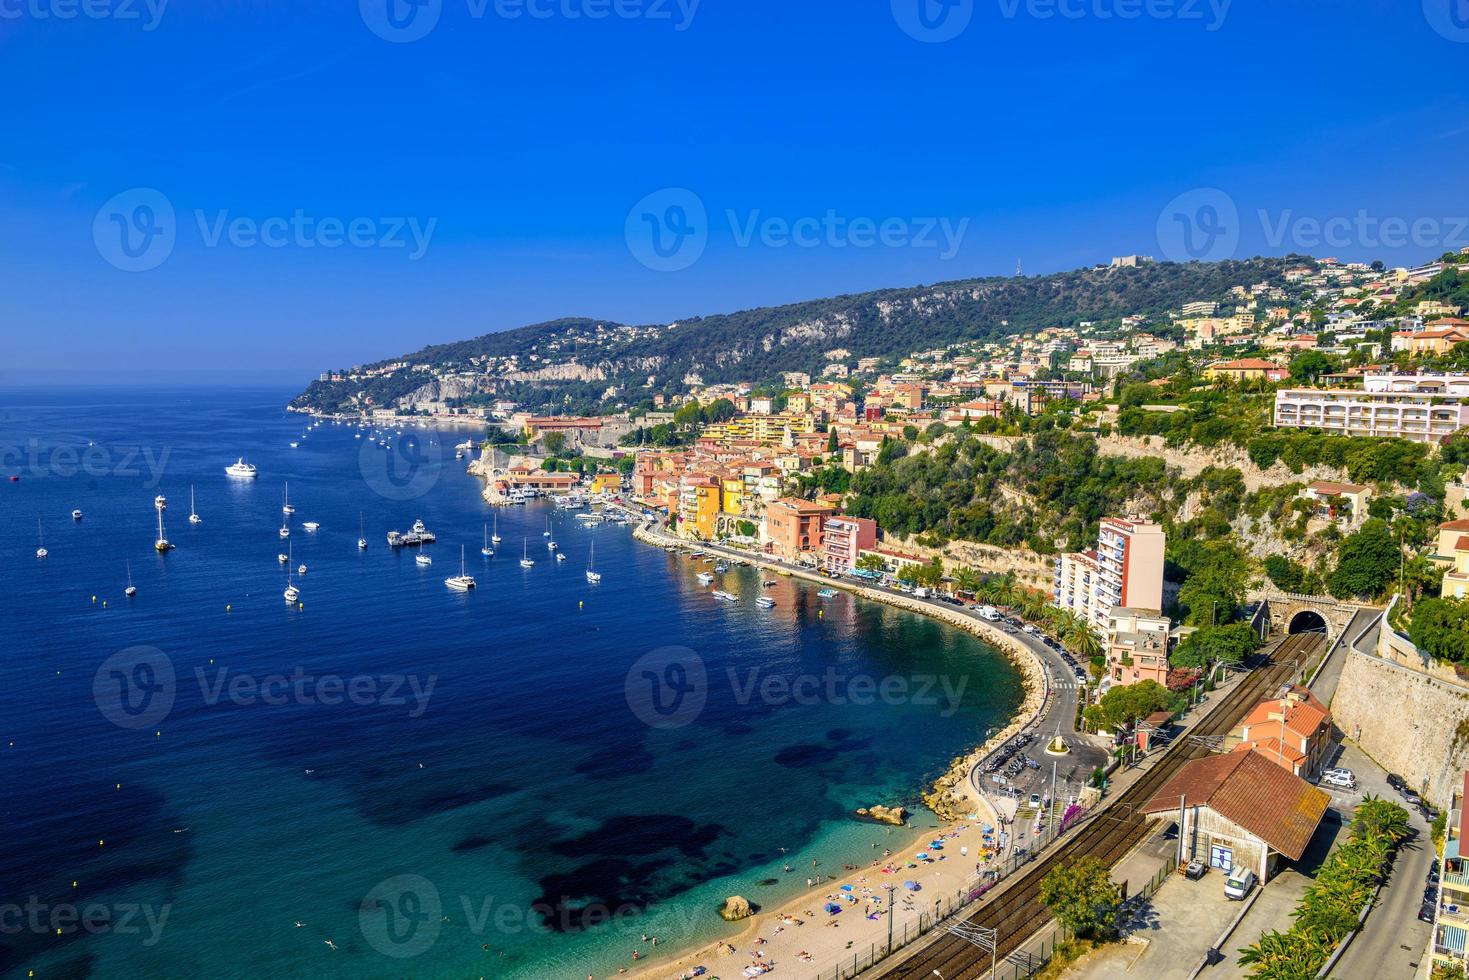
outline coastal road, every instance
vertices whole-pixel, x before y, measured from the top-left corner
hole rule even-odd
[[[1162,752],[1139,778],[1026,868],[1013,875],[965,919],[969,928],[994,929],[1000,959],[1006,959],[1052,919],[1039,900],[1040,881],[1057,864],[1084,856],[1096,857],[1110,867],[1122,859],[1149,835],[1155,825],[1136,812],[1184,763],[1210,754],[1209,749],[1194,739],[1181,739]],[[1301,663],[1318,655],[1323,637],[1312,633],[1287,636],[1266,658],[1256,659],[1250,672],[1194,724],[1191,734],[1210,736],[1225,734],[1261,697],[1271,693],[1297,673]],[[874,967],[875,974],[916,980],[934,975],[968,980],[987,974],[991,955],[957,936],[938,930],[932,939],[898,954],[893,961]]]

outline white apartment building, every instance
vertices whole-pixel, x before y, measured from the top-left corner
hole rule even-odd
[[[1274,412],[1274,424],[1278,427],[1313,428],[1326,432],[1354,436],[1398,437],[1418,442],[1437,442],[1469,425],[1469,376],[1438,374],[1382,374],[1365,376],[1361,389],[1285,389],[1277,391]]]
[[[1161,608],[1166,535],[1159,525],[1138,519],[1105,518],[1101,522],[1097,548],[1085,552],[1065,554],[1058,558],[1054,582],[1054,604],[1086,619],[1101,632],[1108,630],[1110,610],[1118,606],[1156,610]]]

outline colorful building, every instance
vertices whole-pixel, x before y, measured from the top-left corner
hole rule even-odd
[[[1107,630],[1109,611],[1118,606],[1148,610],[1162,609],[1165,533],[1158,524],[1139,519],[1104,518],[1101,522],[1097,549],[1085,552],[1064,554],[1058,559],[1053,584],[1053,603],[1087,620],[1099,631]]]
[[[799,560],[803,555],[812,558],[821,552],[825,521],[836,511],[829,503],[787,497],[778,499],[767,506],[765,516],[765,535],[770,551],[786,560]]]
[[[1147,680],[1166,685],[1168,670],[1168,645],[1171,622],[1157,610],[1145,610],[1119,606],[1110,610],[1108,616],[1107,674],[1115,685],[1124,686]]]
[[[823,530],[822,553],[822,569],[832,575],[844,575],[854,568],[862,551],[875,547],[877,538],[877,525],[873,519],[844,516],[833,516],[826,520]]]

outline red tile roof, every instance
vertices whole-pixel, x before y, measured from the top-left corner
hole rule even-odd
[[[1330,800],[1327,794],[1255,752],[1233,752],[1190,761],[1140,811],[1146,814],[1165,814],[1176,810],[1182,797],[1189,806],[1206,806],[1291,859],[1300,859],[1323,816]]]

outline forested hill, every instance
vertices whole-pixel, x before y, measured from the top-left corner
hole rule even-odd
[[[1073,326],[1083,320],[1103,322],[1131,314],[1156,315],[1198,299],[1223,299],[1232,285],[1281,284],[1287,266],[1315,264],[1309,257],[1289,256],[1214,263],[1151,263],[1131,268],[1098,267],[1040,276],[986,278],[868,292],[682,320],[669,324],[634,326],[580,318],[558,320],[429,347],[364,367],[369,369],[397,362],[431,365],[434,372],[489,372],[497,394],[531,406],[589,407],[610,387],[624,388],[631,402],[641,393],[678,393],[694,378],[706,384],[737,381],[770,382],[789,370],[818,374],[828,351],[844,349],[849,357],[896,356],[960,341],[991,341],[1046,326]],[[411,370],[358,381],[316,382],[294,401],[296,406],[331,410],[349,405],[358,394],[369,394],[379,406],[423,388],[425,375]]]

